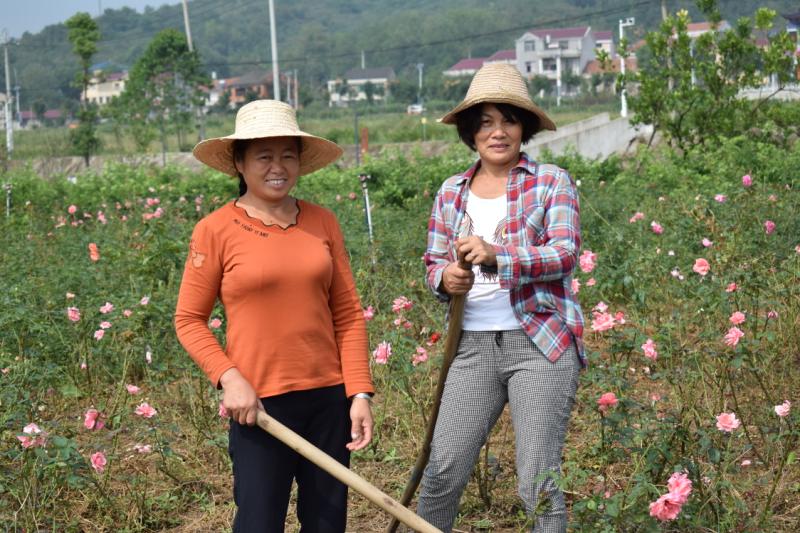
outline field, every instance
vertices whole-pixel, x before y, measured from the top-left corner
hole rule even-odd
[[[790,150],[738,137],[697,156],[683,158],[666,150],[644,152],[626,161],[592,162],[569,156],[554,158],[580,181],[584,256],[574,278],[587,321],[586,341],[591,365],[583,372],[565,449],[561,483],[568,497],[571,531],[791,532],[800,529],[800,472],[798,468],[800,353],[800,219],[800,142]],[[182,169],[110,166],[100,173],[46,181],[25,171],[2,177],[13,184],[13,207],[0,221],[2,292],[0,322],[0,521],[9,531],[220,531],[230,527],[233,511],[225,419],[218,415],[219,398],[177,342],[171,321],[193,223],[235,196],[235,182],[212,172],[193,174]],[[472,155],[457,147],[444,156],[424,159],[378,159],[367,162],[375,228],[374,245],[367,238],[362,197],[355,169],[331,168],[301,179],[296,195],[334,209],[343,227],[363,305],[376,311],[368,324],[371,350],[384,340],[392,345],[388,364],[371,363],[378,393],[374,407],[376,433],[372,446],[354,456],[353,469],[393,496],[399,497],[422,440],[441,357],[444,310],[424,288],[422,257],[429,206],[442,179],[467,167]],[[515,490],[513,429],[505,412],[485,448],[464,497],[458,523],[459,531],[524,531],[527,520]],[[348,530],[358,532],[382,531],[389,518],[352,493]],[[692,489],[672,520],[650,506],[669,490],[668,481],[674,472],[685,473]],[[218,308],[211,326],[224,343],[225,316]],[[391,303],[403,295],[414,305],[398,317]],[[418,347],[428,351],[428,361],[411,364]],[[316,122],[313,131],[336,137]]]
[[[437,119],[455,104],[437,105],[427,110],[424,116],[426,122],[423,133],[422,116],[413,116],[400,112],[381,111],[380,107],[359,109],[358,128],[368,128],[370,145],[401,142],[413,142],[425,140],[456,140],[453,128],[436,123]],[[69,130],[65,127],[42,127],[15,132],[14,159],[27,159],[39,157],[62,157],[76,154],[69,140]],[[325,109],[301,110],[298,117],[302,128],[345,145],[354,143],[354,113],[352,109]],[[111,121],[99,125],[98,133],[101,140],[100,155],[136,153],[137,149],[133,139],[127,131],[117,131]],[[563,108],[554,108],[547,111],[558,124],[563,125],[584,119],[604,111],[613,112],[617,111],[617,102],[579,106],[566,104]],[[234,130],[234,118],[232,114],[210,114],[205,121],[206,135],[210,137],[228,135]],[[167,151],[190,151],[197,139],[196,131],[185,133],[181,147],[175,134],[167,135]],[[156,139],[148,146],[149,153],[161,153],[161,143]]]

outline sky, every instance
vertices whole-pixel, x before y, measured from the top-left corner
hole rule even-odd
[[[36,33],[48,25],[66,21],[72,15],[80,11],[85,11],[96,17],[100,11],[111,8],[116,9],[127,6],[141,12],[147,5],[158,7],[165,4],[177,4],[182,0],[0,0],[0,31],[7,30],[10,38],[19,38],[25,31]]]

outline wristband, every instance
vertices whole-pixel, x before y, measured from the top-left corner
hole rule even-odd
[[[352,398],[359,398],[368,400],[371,404],[372,398],[372,394],[364,392],[360,392],[353,395]]]

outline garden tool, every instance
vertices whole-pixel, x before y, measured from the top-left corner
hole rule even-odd
[[[416,531],[424,533],[442,533],[440,531],[373,485],[346,467],[293,431],[260,409],[257,414],[257,425],[304,457],[356,491],[393,516],[397,520]]]
[[[456,354],[461,335],[464,306],[466,294],[451,295],[446,336],[444,348],[444,356],[439,376],[433,405],[427,427],[425,440],[406,487],[400,501],[403,506],[408,506],[420,482],[431,452],[431,443],[439,411],[444,388],[449,369]],[[395,533],[399,523],[395,518],[386,529],[386,533]],[[466,262],[463,257],[459,256],[459,267],[466,270],[472,270],[472,265]]]

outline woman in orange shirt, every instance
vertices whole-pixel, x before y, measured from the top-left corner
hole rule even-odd
[[[289,195],[299,176],[313,172],[337,160],[343,151],[334,143],[299,130],[292,107],[272,99],[248,103],[237,112],[235,134],[203,141],[193,149],[197,160],[240,179],[240,197],[200,220],[194,228],[174,319],[179,340],[214,385],[224,390],[223,404],[230,414],[229,451],[233,462],[234,498],[238,508],[233,531],[283,531],[293,478],[298,484],[297,515],[304,530],[334,532],[345,531],[347,487],[254,425],[257,411],[262,409],[344,464],[349,465],[349,453],[369,445],[373,431],[369,399],[374,391],[369,370],[366,327],[338,221],[331,211]],[[227,317],[226,346],[222,349],[207,324],[217,297],[222,303]]]

